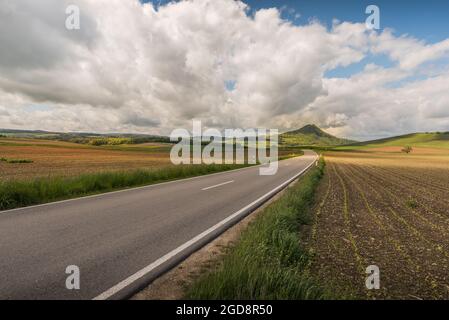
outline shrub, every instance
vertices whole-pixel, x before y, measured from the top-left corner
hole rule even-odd
[[[405,146],[401,151],[407,154],[409,154],[413,150],[411,146]]]
[[[33,161],[32,160],[22,159],[12,159],[0,158],[0,162],[5,162],[13,164],[22,163],[33,163]]]
[[[115,145],[128,144],[132,144],[133,142],[134,141],[130,138],[123,138],[115,137],[117,138],[110,137],[112,138],[96,138],[89,140],[88,144],[95,146],[108,145]]]
[[[95,138],[97,139],[91,139],[88,144],[90,145],[97,146],[106,145],[107,143],[107,139],[99,138]]]
[[[24,163],[33,163],[33,161],[32,160],[24,159],[10,159],[6,161],[9,163],[15,164]]]

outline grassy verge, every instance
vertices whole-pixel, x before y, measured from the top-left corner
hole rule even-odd
[[[0,210],[4,210],[61,200],[132,187],[152,184],[167,181],[214,173],[241,168],[249,165],[223,165],[186,165],[176,166],[154,170],[140,170],[117,172],[111,172],[92,174],[87,174],[71,178],[44,178],[34,179],[30,181],[8,181],[0,182]]]
[[[278,156],[278,160],[280,161],[285,160],[292,158],[297,157],[304,155],[304,151],[302,150],[295,150],[289,153],[281,154]]]
[[[301,245],[299,232],[301,225],[308,224],[312,221],[310,209],[314,200],[314,194],[324,170],[324,160],[320,160],[319,166],[315,167],[302,178],[301,182],[290,188],[286,192],[281,198],[266,208],[262,214],[246,229],[237,245],[224,258],[218,269],[201,277],[188,291],[186,297],[190,299],[318,299],[331,298],[331,295],[312,278],[307,271],[308,262],[310,258],[308,250]]]

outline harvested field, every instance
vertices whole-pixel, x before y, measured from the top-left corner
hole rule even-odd
[[[82,174],[141,169],[154,169],[171,166],[170,155],[171,144],[163,143],[150,143],[110,146],[93,146],[61,141],[24,138],[0,138],[0,158],[29,160],[33,163],[9,163],[0,161],[0,180],[20,180],[45,177],[68,177]],[[283,159],[303,154],[299,149],[288,148],[279,150],[279,158]]]
[[[0,156],[9,159],[23,159],[32,160],[34,163],[22,164],[13,164],[0,162],[0,179],[13,179],[17,180],[40,177],[61,176],[73,176],[86,173],[94,173],[110,171],[117,171],[134,169],[157,168],[171,165],[168,151],[155,149],[154,145],[148,146],[143,146],[137,151],[132,150],[133,147],[129,147],[130,151],[124,150],[118,148],[98,147],[94,147],[65,142],[30,139],[0,139]]]
[[[310,270],[325,282],[335,281],[335,285],[359,298],[380,299],[449,299],[449,151],[441,149],[424,149],[416,148],[412,154],[407,155],[400,152],[399,148],[387,147],[376,149],[362,150],[350,152],[326,152],[325,157],[327,165],[325,176],[319,190],[320,198],[317,202],[315,223],[312,228],[309,244],[314,257]],[[380,269],[380,290],[367,290],[365,284],[366,268],[371,265],[377,265]]]

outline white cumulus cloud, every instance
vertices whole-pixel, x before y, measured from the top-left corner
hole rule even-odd
[[[137,0],[3,0],[0,5],[0,127],[73,131],[136,132],[167,134],[175,127],[189,127],[192,119],[201,119],[208,127],[265,127],[287,130],[313,121],[336,134],[362,139],[417,130],[442,129],[448,126],[449,81],[447,68],[435,68],[431,73],[422,65],[447,57],[449,52],[449,39],[433,45],[408,36],[395,36],[392,31],[375,32],[366,30],[364,23],[337,22],[329,29],[317,21],[302,26],[282,19],[279,9],[261,9],[252,14],[243,2],[231,0],[196,0],[175,2],[155,8],[151,3],[142,4]],[[390,68],[370,63],[361,71],[347,78],[330,78],[325,75],[330,70],[351,66],[375,55],[387,55],[394,65]],[[81,14],[81,30],[65,29],[65,8],[70,4],[79,5]]]

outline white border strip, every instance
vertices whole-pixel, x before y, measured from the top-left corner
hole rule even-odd
[[[110,298],[134,282],[138,280],[155,269],[168,261],[180,253],[225,225],[237,217],[248,212],[246,211],[255,205],[268,199],[285,187],[300,176],[313,165],[318,158],[317,155],[314,160],[304,169],[300,172],[280,185],[256,200],[218,223],[180,246],[160,258],[146,267],[137,272],[94,298],[92,300],[105,300]]]

